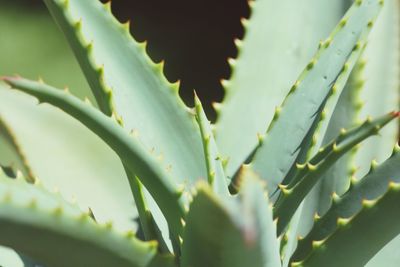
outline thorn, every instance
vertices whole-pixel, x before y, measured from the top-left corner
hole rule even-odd
[[[311,70],[314,66],[316,64],[316,60],[314,59],[312,59],[308,64],[306,68],[307,70]]]
[[[107,11],[111,12],[111,1],[109,1],[103,4],[104,7]]]
[[[55,208],[54,209],[52,212],[54,214],[52,215],[59,216],[62,214],[63,210],[62,206],[60,205],[59,205]]]
[[[107,221],[106,223],[105,221],[104,228],[108,230],[112,229],[113,225],[112,221]]]
[[[392,111],[391,114],[393,117],[400,117],[400,111]]]
[[[4,202],[6,203],[11,201],[12,199],[12,193],[9,191],[7,191],[3,196],[3,202]]]
[[[88,210],[89,211],[85,214],[96,222],[96,219],[94,214],[91,208],[89,206]]]
[[[230,81],[226,79],[220,79],[220,81],[221,85],[225,88],[228,88],[230,84]]]
[[[124,28],[128,33],[130,30],[130,23],[131,23],[129,19],[128,21],[127,21],[124,23],[122,23],[123,30]]]
[[[277,106],[276,108],[275,106],[275,111],[274,115],[273,120],[276,120],[279,116],[282,110],[283,109],[279,106]]]
[[[87,97],[85,97],[84,100],[85,103],[90,106],[93,106],[89,98]]]
[[[178,79],[177,81],[171,84],[171,87],[173,91],[178,92],[179,92],[180,87],[181,83],[181,80]]]
[[[27,206],[30,208],[32,208],[32,209],[37,207],[37,200],[38,199],[34,198],[29,201]]]
[[[240,19],[241,23],[245,29],[246,28],[247,28],[249,24],[249,20],[243,17],[241,18]]]
[[[306,165],[309,170],[311,171],[315,171],[317,168],[317,166],[310,163],[307,163]]]
[[[84,212],[83,212],[78,216],[77,220],[78,218],[78,221],[84,221],[89,218],[89,217],[88,213]]]
[[[343,18],[339,23],[339,27],[343,28],[344,27],[346,26],[347,22],[347,18]]]
[[[358,182],[358,179],[354,176],[356,175],[352,175],[350,179],[350,187],[352,188],[356,186]]]
[[[340,149],[339,148],[336,142],[333,143],[333,147],[332,147],[334,152],[339,152]]]
[[[340,198],[340,196],[335,192],[333,192],[331,196],[334,203],[335,203],[339,202]]]
[[[16,175],[16,179],[23,181],[25,180],[24,177],[23,173],[19,170],[17,170]]]
[[[325,240],[318,240],[320,241],[315,240],[313,241],[312,242],[312,246],[315,250],[316,249],[322,248]]]
[[[77,20],[74,24],[74,28],[77,30],[81,30],[82,28],[82,19]]]
[[[371,171],[373,171],[377,168],[379,164],[378,163],[374,158],[371,162],[371,168],[370,166]]]
[[[337,222],[337,226],[339,227],[343,227],[349,225],[350,220],[351,222],[351,217],[349,218],[344,218],[338,217]]]
[[[69,4],[69,0],[65,0],[62,4],[66,10],[67,7],[68,9]]]
[[[127,230],[129,231],[125,232],[124,236],[129,239],[133,238],[134,236],[135,238],[135,233],[131,230]]]
[[[329,48],[330,44],[331,46],[332,41],[332,37],[330,37],[326,39],[324,44],[324,48],[326,49]]]
[[[212,107],[213,107],[215,111],[220,112],[222,105],[221,103],[217,102],[212,102]]]
[[[243,44],[243,41],[238,38],[236,38],[235,37],[234,42],[237,48],[241,48]]]
[[[400,183],[394,182],[395,181],[390,181],[388,185],[388,188],[389,190],[398,191],[400,190]]]
[[[236,60],[233,58],[228,58],[227,60],[229,65],[230,65],[231,68],[234,68],[236,64]]]
[[[297,89],[300,84],[300,82],[298,79],[293,85],[290,90],[290,93],[292,93]]]
[[[334,84],[331,89],[332,94],[334,94],[338,91],[337,86],[337,84]]]
[[[305,168],[307,164],[307,163],[302,164],[298,163],[296,163],[296,167],[298,170],[302,170],[305,169]]]
[[[257,138],[259,145],[262,145],[264,141],[265,137],[265,135],[260,133],[257,133]]]
[[[375,205],[378,200],[373,200],[363,199],[361,202],[363,208],[367,208],[368,209],[374,207],[372,206],[376,206]]]

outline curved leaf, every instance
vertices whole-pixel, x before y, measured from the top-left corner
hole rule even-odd
[[[326,37],[343,14],[343,1],[317,0],[278,0],[258,0],[249,2],[251,9],[251,16],[249,21],[242,21],[245,29],[245,37],[243,41],[237,41],[237,47],[239,51],[239,59],[230,61],[233,74],[229,81],[223,83],[226,90],[226,95],[218,113],[218,119],[216,125],[216,140],[222,155],[228,158],[227,175],[232,177],[258,144],[257,135],[265,133],[268,125],[273,118],[275,107],[280,105],[299,74],[312,56],[320,40]],[[269,190],[275,189],[270,185]]]
[[[44,0],[53,16],[64,32],[75,53],[102,111],[109,115],[113,112],[108,107],[112,106],[123,122],[126,129],[130,131],[135,130],[146,148],[154,150],[156,154],[162,154],[167,164],[172,166],[171,171],[173,179],[179,183],[190,183],[206,175],[205,164],[199,164],[204,158],[198,127],[193,117],[179,98],[177,85],[170,84],[162,75],[162,65],[155,65],[145,52],[145,45],[137,43],[129,34],[129,24],[123,26],[112,16],[109,4],[103,5],[98,1],[86,0]]]
[[[400,169],[398,168],[400,160],[400,148],[396,147],[391,157],[378,167],[372,166],[370,173],[364,177],[361,181],[352,180],[351,188],[341,197],[335,197],[332,207],[328,211],[322,218],[317,218],[312,229],[308,235],[300,240],[297,248],[292,258],[293,261],[303,261],[311,251],[313,242],[323,240],[336,231],[338,226],[337,222],[339,218],[350,218],[362,209],[362,200],[373,200],[378,198],[386,192],[387,186],[391,181],[396,183],[400,181]]]
[[[52,195],[39,186],[28,184],[21,179],[9,179],[4,173],[0,173],[0,197],[1,201],[0,210],[0,244],[13,248],[41,262],[45,265],[54,266],[123,266],[130,267],[151,266],[157,257],[155,243],[144,243],[135,239],[129,232],[125,235],[116,232],[110,224],[102,225],[96,224],[87,213],[82,213],[78,207],[65,201],[58,195]]]
[[[35,174],[46,188],[50,190],[57,189],[66,199],[77,198],[82,209],[86,210],[90,208],[99,222],[113,221],[114,225],[124,230],[137,229],[133,219],[137,214],[123,167],[117,155],[94,134],[63,112],[52,107],[43,105],[38,106],[36,100],[19,92],[9,89],[8,85],[0,84],[0,116],[12,130],[17,142],[24,151],[26,158]]]
[[[15,135],[5,121],[1,117],[0,113],[0,142],[1,158],[0,162],[11,167],[15,172],[18,170],[22,171],[28,182],[34,182],[36,179],[31,167],[27,161],[25,154],[19,144]]]
[[[367,60],[365,71],[365,75],[366,79],[364,88],[361,92],[360,97],[364,104],[360,113],[360,118],[362,119],[368,116],[377,116],[392,110],[398,109],[398,104],[400,81],[400,5],[398,0],[386,0],[381,16],[377,20],[371,33],[370,38],[363,57]],[[355,175],[359,178],[364,176],[368,170],[370,161],[374,160],[381,162],[389,156],[392,148],[396,142],[398,137],[398,125],[393,124],[384,130],[381,135],[371,139],[361,146],[356,155],[355,160],[355,164],[358,169]]]
[[[327,145],[306,164],[298,174],[298,179],[297,177],[293,180],[293,184],[290,184],[282,189],[282,193],[278,199],[274,207],[274,217],[279,218],[278,223],[278,235],[281,234],[289,222],[291,218],[305,197],[321,178],[324,173],[347,152],[365,139],[375,134],[379,134],[379,130],[394,119],[399,117],[399,113],[393,112],[372,121],[373,120],[368,120],[360,126],[341,134]]]
[[[324,240],[320,241],[314,243],[314,248],[305,260],[297,265],[308,267],[315,267],[324,266],[328,267],[341,266],[346,267],[363,266],[387,243],[400,233],[400,214],[398,211],[398,204],[400,201],[400,184],[390,184],[388,192],[381,197],[375,200],[362,200],[362,209],[356,214],[350,218],[339,218],[337,223],[338,225],[334,233]],[[292,266],[296,266],[295,262]]]
[[[208,181],[216,193],[224,195],[229,195],[227,180],[227,178],[224,171],[223,166],[214,137],[212,132],[210,123],[207,118],[201,103],[199,99],[196,94],[195,98],[195,102],[196,118],[198,122],[202,137],[205,157],[208,174]]]
[[[159,206],[167,220],[172,233],[177,237],[181,230],[181,219],[183,216],[183,208],[179,202],[180,194],[177,189],[166,169],[162,167],[152,155],[143,146],[139,141],[129,134],[112,119],[108,117],[93,107],[86,105],[77,98],[67,93],[44,84],[27,80],[20,78],[4,78],[4,80],[15,88],[36,97],[41,102],[47,102],[61,109],[79,121],[95,133],[117,153],[127,168],[135,174],[149,191]]]
[[[270,184],[269,190],[274,190],[283,179],[296,159],[299,152],[298,147],[313,125],[317,112],[329,93],[336,90],[340,91],[344,88],[344,83],[335,84],[339,77],[344,73],[348,76],[362,50],[373,22],[381,9],[382,2],[377,0],[369,1],[356,1],[325,43],[321,43],[319,51],[315,57],[307,66],[305,70],[293,87],[281,107],[277,110],[275,119],[270,125],[265,138],[256,153],[251,163],[251,168]]]
[[[205,267],[240,267],[244,266],[265,267],[281,267],[279,252],[279,243],[275,233],[276,227],[272,219],[272,209],[266,197],[263,187],[258,178],[246,168],[242,174],[241,189],[238,198],[221,199],[214,195],[208,187],[200,186],[188,213],[183,237],[182,260],[182,266]]]

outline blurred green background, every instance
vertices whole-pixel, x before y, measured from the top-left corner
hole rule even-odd
[[[3,75],[12,75],[17,74],[34,79],[41,77],[48,83],[61,87],[69,86],[77,95],[81,97],[88,94],[88,87],[76,61],[63,36],[47,12],[42,5],[35,5],[26,1],[14,1],[0,0],[0,73]]]

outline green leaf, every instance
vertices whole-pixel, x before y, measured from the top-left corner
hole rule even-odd
[[[322,218],[316,220],[314,226],[308,235],[300,240],[297,248],[292,258],[293,261],[301,261],[307,257],[311,253],[313,242],[323,240],[330,236],[334,232],[335,232],[338,226],[337,222],[339,218],[350,218],[359,212],[362,208],[362,200],[373,200],[378,198],[386,192],[387,186],[391,181],[396,183],[400,181],[400,169],[398,168],[400,161],[400,148],[396,146],[391,157],[378,167],[373,164],[369,173],[369,174],[359,181],[353,179],[350,189],[341,197],[335,196],[332,206]],[[363,234],[367,236],[371,233],[368,230],[368,234]],[[371,241],[371,248],[373,246]]]
[[[159,257],[156,253],[156,243],[144,243],[134,238],[130,231],[125,235],[114,230],[110,224],[99,225],[86,213],[82,213],[78,207],[63,200],[61,196],[48,193],[44,188],[26,183],[23,179],[10,179],[4,173],[0,173],[0,197],[1,201],[0,210],[0,226],[1,244],[15,249],[49,266],[124,266],[128,267],[163,266],[161,265],[153,265],[155,258]]]
[[[82,209],[86,210],[90,208],[93,212],[98,222],[113,221],[114,225],[122,230],[136,229],[136,225],[133,220],[137,213],[127,179],[122,166],[118,157],[104,142],[78,122],[60,110],[47,105],[37,105],[37,101],[26,95],[14,90],[10,90],[8,85],[0,83],[0,116],[12,131],[17,142],[22,150],[34,173],[48,190],[57,190],[67,199],[77,198]],[[0,156],[0,163],[4,165],[10,163],[8,160],[4,162]],[[1,150],[0,155],[5,151]]]
[[[3,247],[0,246],[0,266],[9,267],[7,266],[18,267],[25,267],[22,261],[16,252],[9,248]]]
[[[78,120],[96,134],[116,152],[124,163],[127,168],[135,174],[149,191],[159,206],[167,220],[171,231],[175,237],[181,232],[181,219],[183,216],[183,208],[179,202],[180,194],[177,190],[176,186],[164,167],[153,157],[135,137],[130,135],[114,120],[108,117],[95,108],[84,103],[77,98],[64,91],[56,89],[45,84],[27,80],[20,78],[4,78],[4,80],[15,88],[26,93],[36,97],[41,102],[46,102],[54,105]]]
[[[368,137],[379,133],[379,130],[394,119],[399,117],[399,113],[393,112],[373,120],[370,119],[361,125],[347,132],[345,131],[340,135],[324,147],[306,164],[302,168],[296,175],[292,183],[287,186],[283,186],[282,193],[276,202],[274,208],[274,218],[279,218],[278,223],[278,235],[280,235],[285,229],[291,218],[303,200],[320,179],[325,172],[347,152]]]
[[[93,100],[90,90],[80,69],[62,33],[61,33],[48,12],[42,8],[32,8],[32,4],[28,2],[14,1],[7,1],[1,0],[0,19],[0,30],[1,34],[0,43],[0,75],[15,75],[16,73],[24,77],[35,79],[41,77],[48,82],[62,88],[67,85],[72,89],[76,89],[71,92],[82,98],[86,96]]]
[[[400,81],[400,6],[398,0],[386,0],[382,13],[374,25],[364,56],[367,61],[365,69],[365,74],[366,80],[364,88],[361,92],[361,100],[365,103],[360,113],[360,118],[362,119],[368,116],[376,116],[398,108]],[[392,148],[396,142],[398,137],[398,125],[393,124],[385,129],[380,135],[371,139],[361,146],[356,155],[355,164],[358,169],[356,176],[359,178],[365,175],[368,170],[369,164],[373,159],[381,162],[389,156]]]
[[[400,245],[400,240],[399,235],[387,244],[370,260],[366,266],[367,267],[379,267],[383,266],[388,267],[396,267],[398,266],[399,258],[399,253],[398,253]]]
[[[122,119],[125,128],[129,131],[133,130],[138,134],[141,141],[147,149],[154,149],[155,154],[162,154],[167,164],[171,166],[171,175],[177,183],[190,183],[206,175],[206,169],[205,164],[199,164],[204,158],[198,127],[193,117],[180,99],[178,93],[178,85],[169,83],[162,75],[162,64],[154,64],[145,52],[146,45],[137,43],[129,34],[129,24],[123,26],[111,15],[110,4],[102,5],[99,1],[63,0],[44,0],[53,16],[64,32],[85,74],[102,111],[109,115],[114,111],[117,117]]]
[[[239,56],[237,60],[229,60],[233,73],[229,81],[223,83],[226,90],[226,95],[218,115],[216,126],[216,140],[222,155],[228,158],[227,175],[232,177],[258,144],[257,134],[264,134],[274,115],[274,108],[280,105],[292,85],[317,48],[318,42],[327,36],[343,14],[343,1],[317,0],[299,0],[295,1],[287,0],[258,0],[249,2],[251,9],[251,16],[249,21],[242,21],[245,29],[245,37],[243,41],[237,41]],[[273,190],[273,186],[269,186],[269,190]]]
[[[332,234],[324,240],[314,242],[314,247],[308,257],[297,266],[311,267],[324,266],[330,267],[339,266],[348,267],[359,266],[363,266],[387,243],[400,233],[400,214],[398,211],[398,204],[400,200],[400,184],[389,184],[389,188],[387,193],[375,200],[362,200],[359,204],[362,209],[350,218],[338,218],[337,223],[338,226]],[[295,262],[292,266],[296,266]]]
[[[368,60],[366,72],[367,78],[366,89],[362,97],[364,101],[364,107],[361,114],[363,117],[372,114],[382,113],[391,108],[398,107],[398,103],[400,83],[400,14],[400,2],[396,0],[386,0],[384,9],[373,30],[371,36],[365,55]],[[384,160],[389,155],[391,148],[397,140],[398,125],[393,125],[383,131],[380,136],[367,141],[360,149],[356,159],[356,163],[358,170],[356,174],[359,178],[367,171],[369,162],[374,159],[379,162]],[[400,245],[400,236],[390,243],[371,260],[367,267],[379,266],[392,267],[396,267],[400,261],[400,254],[397,252]],[[380,101],[371,101],[378,98]]]
[[[5,121],[1,117],[0,113],[0,143],[2,153],[1,154],[2,158],[0,162],[6,162],[14,171],[14,172],[18,171],[22,171],[28,182],[34,182],[36,179],[31,167],[27,161],[25,154],[19,144],[15,135]]]
[[[361,52],[373,22],[380,11],[382,3],[378,0],[371,1],[356,1],[328,39],[320,45],[320,50],[310,62],[293,87],[281,107],[277,109],[275,118],[269,127],[267,134],[257,151],[251,163],[251,168],[269,183],[269,190],[274,190],[281,182],[295,161],[299,153],[298,148],[312,126],[321,104],[332,91],[341,91],[344,86],[343,82],[335,83],[341,75],[348,76],[354,64],[347,62],[355,62]]]
[[[302,209],[301,222],[299,230],[299,234],[304,236],[309,231],[312,226],[315,214],[323,215],[331,205],[332,193],[335,192],[340,196],[347,190],[350,183],[350,178],[354,173],[352,163],[357,146],[349,153],[344,155],[334,164],[330,167],[317,184],[308,195],[304,201],[304,205]],[[316,144],[315,148],[319,148],[328,144],[335,136],[339,135],[342,129],[350,128],[357,124],[357,117],[360,106],[359,97],[359,92],[363,86],[364,82],[363,72],[365,65],[365,60],[360,60],[356,65],[352,72],[348,81],[340,96],[336,106],[331,105],[332,113],[331,117],[327,124],[325,129],[321,129],[315,134],[324,134],[320,138],[321,145]],[[309,153],[312,154],[314,150]]]
[[[268,202],[262,185],[257,177],[249,170],[244,170],[240,194],[237,198],[221,199],[211,192],[210,188],[204,185],[200,185],[192,203],[186,219],[186,225],[183,236],[182,259],[182,267],[205,267],[241,267],[245,266],[264,267],[280,267],[279,244],[276,234],[276,226],[272,219],[272,208]]]
[[[215,193],[227,196],[229,193],[228,189],[227,178],[224,172],[222,163],[214,137],[212,132],[210,123],[206,116],[199,98],[195,94],[195,102],[196,118],[198,122],[202,137],[205,157],[208,175],[208,181]]]

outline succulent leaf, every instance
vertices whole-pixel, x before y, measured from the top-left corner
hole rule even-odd
[[[4,140],[0,142],[2,146],[7,146],[11,153],[6,153],[6,157],[10,160],[10,158],[14,158],[10,164],[14,171],[15,172],[18,170],[22,171],[28,182],[34,183],[36,179],[31,167],[27,161],[25,154],[19,144],[15,135],[7,124],[4,119],[2,119],[0,115],[0,139]],[[4,154],[4,150],[8,149],[2,147],[2,154]],[[18,166],[12,166],[13,164]]]
[[[324,173],[348,151],[367,138],[375,134],[378,134],[379,130],[391,121],[399,116],[398,112],[393,112],[373,120],[368,120],[359,126],[343,133],[333,140],[323,148],[306,164],[302,170],[298,172],[292,183],[285,187],[274,206],[274,217],[278,219],[278,236],[282,233],[302,201],[321,178]]]
[[[364,88],[361,92],[360,97],[363,103],[360,113],[360,120],[370,116],[378,116],[391,110],[398,109],[399,90],[400,86],[400,6],[399,0],[386,0],[385,5],[371,32],[370,38],[364,54],[367,63],[365,67],[365,75],[366,79]],[[390,156],[391,150],[397,140],[399,125],[393,124],[382,131],[380,136],[372,138],[362,145],[356,155],[355,164],[358,170],[356,173],[357,179],[362,177],[367,173],[370,161],[375,160],[381,162]]]
[[[0,266],[4,266],[26,267],[18,254],[13,250],[9,248],[0,246]]]
[[[198,122],[202,137],[208,176],[208,181],[211,186],[216,193],[227,196],[229,195],[228,187],[227,178],[224,172],[221,156],[219,154],[217,146],[211,129],[211,125],[206,116],[199,98],[195,94],[195,102],[196,118]]]
[[[360,204],[361,208],[356,214],[349,218],[338,218],[336,230],[330,236],[323,240],[319,241],[315,241],[313,249],[306,259],[301,262],[301,265],[309,267],[324,266],[330,267],[337,266],[349,267],[358,266],[363,266],[390,241],[400,233],[400,213],[397,212],[400,199],[400,185],[391,183],[387,192],[382,196],[377,199],[371,200],[362,200]]]
[[[94,134],[63,112],[48,105],[37,105],[37,101],[26,95],[10,89],[8,85],[0,83],[0,115],[12,131],[36,177],[40,177],[40,182],[49,190],[57,189],[66,199],[77,199],[82,209],[86,210],[90,208],[93,212],[98,222],[113,221],[115,226],[123,230],[136,229],[136,225],[132,220],[137,214],[123,167],[117,155]],[[0,155],[5,152],[0,149]]]
[[[237,44],[239,55],[238,60],[230,60],[233,73],[229,81],[223,83],[226,90],[226,95],[220,111],[216,125],[216,140],[222,155],[229,158],[227,169],[227,175],[232,177],[252,151],[258,144],[257,134],[264,134],[274,115],[275,107],[279,106],[297,77],[314,53],[319,41],[327,36],[343,14],[343,1],[315,0],[298,0],[294,2],[290,0],[258,0],[249,2],[251,9],[251,16],[249,20],[243,20],[245,31],[245,39]],[[269,190],[273,190],[273,186],[269,184]]]
[[[283,103],[279,116],[271,124],[264,141],[257,151],[251,164],[254,171],[269,182],[269,190],[274,190],[280,184],[299,154],[298,147],[312,126],[321,104],[332,91],[340,91],[344,86],[344,82],[336,83],[343,72],[349,73],[361,52],[371,27],[371,21],[374,21],[381,8],[381,1],[356,1],[327,40],[321,45],[318,53],[310,62]],[[347,62],[352,58],[353,65]]]
[[[193,117],[179,98],[177,84],[170,84],[163,75],[163,66],[152,62],[145,52],[146,45],[137,43],[130,35],[129,28],[119,23],[111,13],[111,9],[99,1],[65,0],[44,0],[47,6],[55,19],[61,27],[70,43],[85,74],[102,111],[109,115],[114,111],[116,116],[122,120],[125,128],[137,132],[146,149],[154,149],[156,154],[162,154],[167,164],[172,166],[171,171],[176,182],[192,182],[206,175],[205,164],[199,164],[204,158],[198,127]]]
[[[347,191],[352,175],[354,174],[352,162],[356,150],[358,146],[356,146],[351,152],[346,154],[341,158],[331,167],[327,171],[305,199],[301,217],[301,224],[299,230],[299,234],[303,236],[309,231],[313,223],[315,214],[323,215],[331,205],[332,193],[335,192],[340,195]],[[340,134],[340,132],[357,124],[357,116],[360,108],[359,93],[364,83],[363,71],[365,66],[365,60],[360,60],[352,72],[348,81],[340,96],[337,104],[334,108],[333,113],[330,119],[321,142],[323,146],[327,145],[335,136]],[[317,145],[315,147],[321,147]]]
[[[58,195],[51,194],[39,186],[29,184],[21,179],[10,179],[1,171],[0,176],[0,197],[2,201],[0,208],[0,220],[1,244],[11,247],[49,266],[86,266],[90,265],[103,266],[125,266],[130,267],[161,266],[165,265],[154,265],[155,258],[160,257],[156,253],[156,243],[144,243],[131,236],[118,233],[107,225],[98,225],[87,213],[83,213],[78,207],[67,202]],[[40,239],[40,246],[37,245]]]
[[[187,218],[183,237],[182,262],[183,267],[194,266],[192,267],[203,266],[215,267],[232,266],[277,267],[281,266],[279,255],[279,243],[275,233],[275,223],[272,219],[272,208],[268,201],[262,185],[257,177],[248,168],[242,176],[240,195],[236,198],[218,198],[207,186],[201,185],[191,205]]]
[[[167,219],[171,232],[176,236],[181,232],[181,219],[183,215],[183,209],[179,201],[180,195],[172,179],[166,171],[148,151],[144,147],[139,141],[130,135],[117,123],[113,119],[108,117],[93,107],[86,105],[77,98],[63,91],[44,84],[19,78],[4,78],[4,80],[14,88],[36,97],[40,103],[46,102],[55,106],[61,109],[79,121],[95,133],[116,152],[124,163],[141,181],[157,202]]]
[[[298,247],[292,258],[293,261],[300,261],[306,258],[312,249],[312,242],[315,240],[323,240],[336,231],[338,218],[350,218],[360,211],[362,208],[362,200],[373,200],[378,198],[386,192],[388,183],[396,183],[400,181],[399,165],[400,159],[399,147],[396,147],[391,157],[388,159],[378,167],[372,168],[369,174],[359,181],[353,180],[350,189],[341,197],[336,197],[331,207],[325,215],[316,222],[308,235],[299,241]]]

